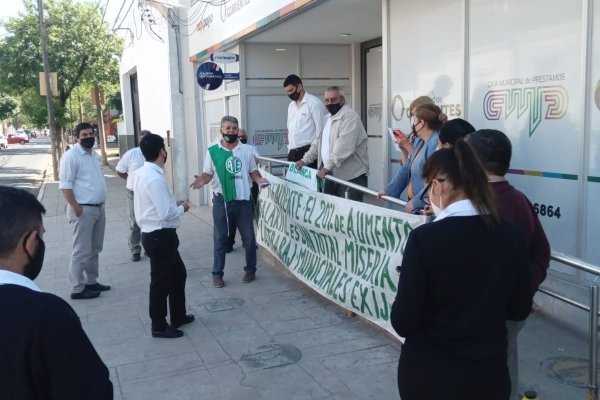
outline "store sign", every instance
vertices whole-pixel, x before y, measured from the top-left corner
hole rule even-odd
[[[216,90],[221,86],[224,79],[224,74],[220,67],[216,63],[212,62],[206,62],[201,64],[197,70],[197,81],[199,85],[202,89],[209,90]]]
[[[217,53],[212,53],[210,56],[210,60],[217,63],[231,63],[238,62],[239,60],[239,55],[234,53],[226,52],[219,52]]]

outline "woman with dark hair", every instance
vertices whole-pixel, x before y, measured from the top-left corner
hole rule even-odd
[[[475,129],[469,122],[465,120],[460,118],[456,118],[449,121],[444,124],[440,129],[438,137],[438,149],[443,148],[448,148],[452,147],[457,140],[463,138],[469,134],[475,131]]]
[[[433,104],[425,104],[418,107],[412,120],[413,130],[417,136],[407,162],[403,164],[393,180],[385,187],[384,191],[379,192],[379,196],[386,195],[399,198],[406,189],[408,201],[406,207],[406,212],[417,212],[424,208],[425,204],[422,198],[421,193],[424,187],[422,176],[422,169],[425,162],[436,149],[438,142],[438,132],[440,128],[447,120],[447,116],[443,113],[439,107]]]
[[[405,248],[396,298],[392,307],[391,322],[397,333],[405,339],[398,366],[398,386],[402,400],[453,399],[471,399],[483,396],[487,399],[508,400],[510,392],[510,382],[506,361],[507,348],[506,319],[521,320],[526,318],[531,308],[532,300],[525,239],[522,230],[513,223],[497,217],[495,204],[483,167],[471,147],[462,140],[458,140],[452,148],[436,151],[425,163],[423,177],[432,207],[437,217],[434,222],[420,226],[411,232]]]

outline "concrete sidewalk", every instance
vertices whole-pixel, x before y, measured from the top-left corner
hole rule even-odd
[[[180,252],[188,271],[186,291],[189,312],[196,316],[196,321],[182,328],[186,335],[179,339],[156,339],[151,337],[148,310],[149,260],[144,256],[140,262],[131,262],[127,242],[128,226],[124,182],[106,167],[108,194],[106,206],[107,224],[99,281],[113,287],[94,300],[71,300],[68,270],[71,248],[71,229],[65,218],[64,203],[56,182],[45,183],[42,201],[47,210],[45,221],[46,260],[41,275],[36,281],[43,290],[60,296],[73,306],[93,344],[110,370],[116,399],[346,399],[397,399],[396,368],[400,351],[398,342],[357,318],[348,318],[343,310],[323,299],[277,267],[269,265],[260,258],[256,282],[242,284],[244,260],[239,238],[234,252],[227,255],[224,290],[212,287],[212,216],[210,207],[195,208],[184,216],[179,230]],[[521,389],[537,389],[542,400],[585,399],[585,390],[576,387],[585,371],[579,364],[586,356],[587,345],[584,338],[539,313],[531,317],[521,335]]]

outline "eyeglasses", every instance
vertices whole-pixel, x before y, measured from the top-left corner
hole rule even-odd
[[[422,192],[420,198],[421,201],[427,205],[431,204],[429,197],[428,198],[430,190],[434,180],[436,180],[441,183],[447,180],[445,179],[447,178],[433,178],[425,187],[425,188]]]

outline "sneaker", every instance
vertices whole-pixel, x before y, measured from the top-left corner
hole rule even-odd
[[[175,328],[178,328],[182,326],[183,325],[188,324],[194,321],[195,320],[195,316],[190,314],[188,316],[187,314],[181,322],[172,322],[171,326]]]
[[[155,330],[153,329],[151,333],[152,337],[159,338],[178,338],[183,336],[184,335],[183,331],[177,329],[171,326],[167,325],[163,330]]]
[[[72,298],[70,299],[91,299],[96,298],[100,295],[100,291],[96,290],[92,290],[90,289],[86,286],[81,293],[71,293],[70,297]]]
[[[223,278],[220,276],[214,276],[213,279],[213,283],[214,287],[219,288],[223,288],[225,285]]]
[[[140,253],[133,253],[131,257],[131,260],[135,262],[139,261],[141,258]]]
[[[94,283],[96,284],[89,285],[85,285],[86,288],[91,290],[96,291],[102,292],[103,291],[107,291],[111,289],[111,286],[107,285],[103,285],[99,283]]]
[[[249,283],[255,280],[255,272],[253,271],[249,272],[246,272],[243,278],[243,282],[245,283]]]

